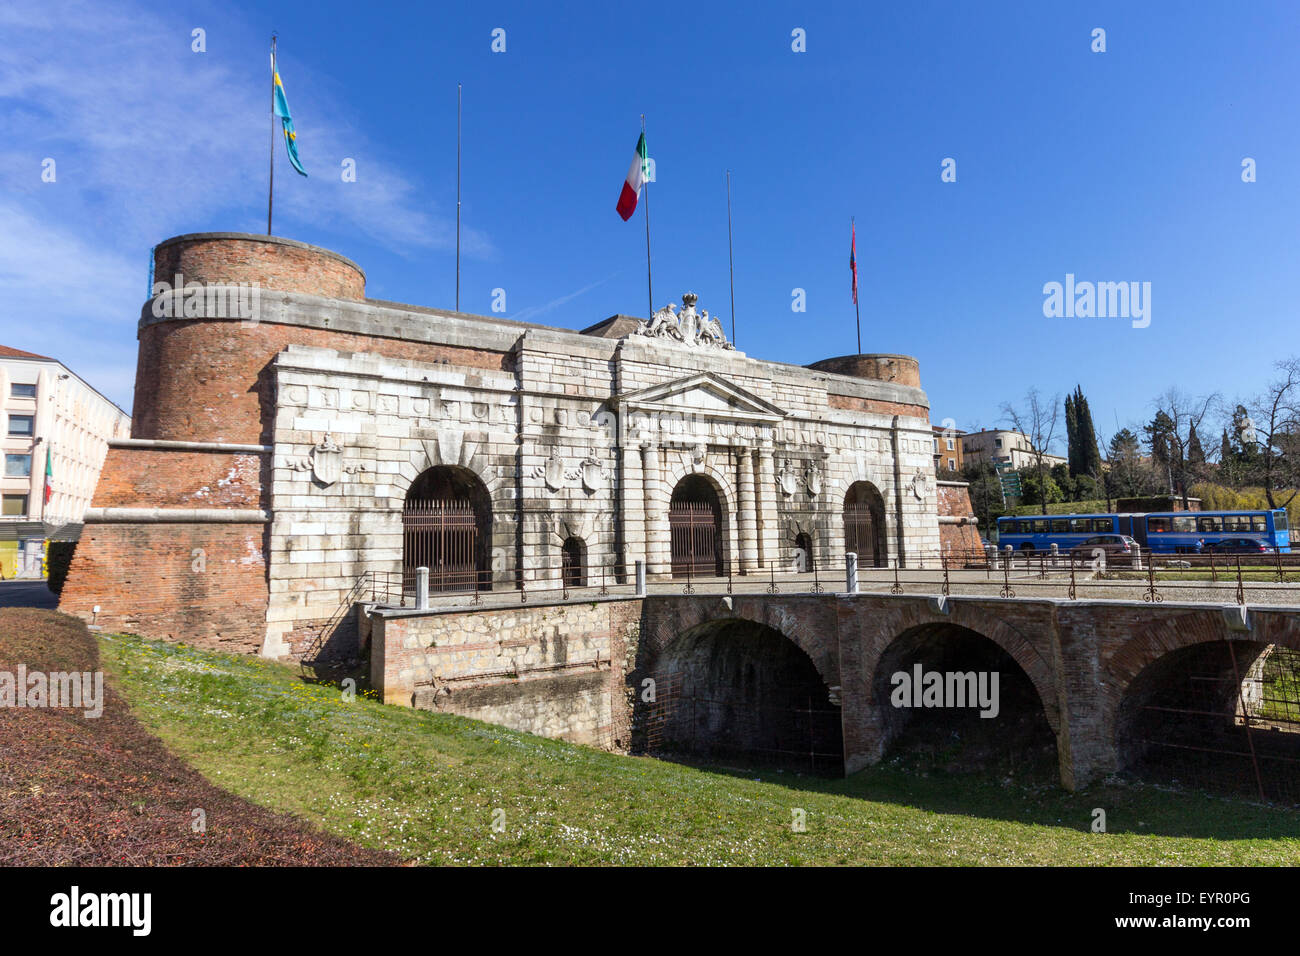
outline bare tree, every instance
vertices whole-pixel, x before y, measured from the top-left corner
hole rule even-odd
[[[1019,407],[1005,402],[1001,409],[1014,430],[1025,436],[1029,442],[1031,451],[1035,458],[1038,476],[1042,514],[1047,515],[1046,471],[1043,458],[1048,452],[1057,426],[1061,400],[1059,393],[1047,402],[1043,400],[1037,388],[1030,388]]]
[[[1171,492],[1180,494],[1184,510],[1189,510],[1188,489],[1189,479],[1194,479],[1203,468],[1203,461],[1197,461],[1194,453],[1189,460],[1189,452],[1195,452],[1197,442],[1192,438],[1204,428],[1207,416],[1218,400],[1217,393],[1201,397],[1190,397],[1175,386],[1154,401],[1157,407],[1156,422],[1164,421],[1164,427],[1158,430],[1166,443],[1168,453],[1167,470],[1172,485]],[[1155,438],[1157,432],[1147,429]]]
[[[1259,471],[1270,508],[1286,508],[1300,491],[1300,359],[1293,357],[1275,364],[1280,374],[1265,392],[1251,403],[1256,446],[1259,453]],[[1279,505],[1280,492],[1289,492]],[[1251,436],[1241,436],[1244,443]]]

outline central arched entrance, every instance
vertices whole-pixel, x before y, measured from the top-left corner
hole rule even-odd
[[[724,575],[724,542],[721,504],[716,491],[708,479],[700,475],[691,475],[682,479],[673,490],[669,511],[672,571],[673,577]]]
[[[887,567],[887,559],[884,499],[879,490],[870,482],[858,481],[852,484],[845,495],[844,512],[845,551],[857,554],[859,567]]]
[[[491,504],[487,489],[473,471],[455,466],[438,466],[421,473],[408,489],[403,514],[403,576],[407,589],[413,589],[417,567],[430,568],[430,591],[488,590],[491,586],[490,546]]]

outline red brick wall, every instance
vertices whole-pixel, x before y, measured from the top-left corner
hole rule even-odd
[[[164,242],[155,249],[155,281],[172,284],[178,272],[187,284],[191,282],[220,284],[253,283],[263,289],[295,292],[360,301],[365,299],[365,276],[356,265],[326,250],[281,241],[216,235]]]
[[[91,621],[93,605],[101,606],[97,621],[105,630],[134,633],[148,638],[174,640],[209,648],[245,653],[258,652],[264,638],[268,592],[264,554],[265,524],[144,524],[88,523],[78,543],[59,609]]]
[[[119,447],[109,449],[94,495],[93,507],[231,508],[242,509],[261,507],[261,470],[268,455],[184,451]]]
[[[132,437],[161,439],[266,444],[272,441],[274,409],[273,383],[270,363],[290,344],[382,354],[387,357],[433,363],[444,361],[463,366],[509,371],[511,358],[505,353],[364,336],[346,332],[264,323],[249,327],[237,322],[186,320],[152,324],[141,331],[132,425]]]
[[[833,408],[867,412],[891,416],[896,415],[929,419],[929,409],[924,406],[834,394],[830,393],[828,397],[828,405]]]

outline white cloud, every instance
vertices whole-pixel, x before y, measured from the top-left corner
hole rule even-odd
[[[6,184],[0,231],[0,342],[42,351],[14,340],[35,313],[48,323],[42,334],[59,332],[43,349],[76,366],[96,386],[104,385],[83,368],[99,365],[120,383],[131,376],[109,373],[105,358],[121,354],[134,368],[134,329],[147,277],[146,249],[167,236],[208,227],[257,232],[263,228],[269,119],[269,63],[250,27],[230,20],[205,24],[209,53],[192,53],[188,26],[178,26],[175,18],[135,5],[59,1],[0,6],[0,124],[7,130],[0,151],[0,180]],[[299,54],[280,68],[299,129],[307,180],[291,171],[277,133],[276,234],[308,236],[314,228],[358,232],[402,255],[455,248],[454,221],[420,195],[424,187],[408,178],[349,119],[350,104],[329,77]],[[465,231],[461,250],[468,257],[491,258],[496,252],[485,233]],[[357,160],[357,182],[342,183],[339,163],[344,156]],[[56,159],[57,182],[41,182],[41,160]],[[129,402],[118,390],[110,397]]]

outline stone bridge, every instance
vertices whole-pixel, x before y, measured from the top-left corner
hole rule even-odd
[[[727,738],[737,751],[782,751],[781,733],[812,738],[805,749],[836,753],[836,772],[852,773],[881,759],[921,712],[893,701],[898,673],[998,673],[1001,705],[988,725],[1005,732],[1037,726],[1055,757],[1062,786],[1073,789],[1144,761],[1154,743],[1196,750],[1211,734],[1241,735],[1251,693],[1241,690],[1276,647],[1300,651],[1300,608],[1126,601],[871,594],[715,594],[610,597],[543,605],[421,611],[376,608],[362,622],[363,637],[371,643],[372,680],[387,701],[461,713],[544,734],[626,750],[665,733],[679,749]],[[1226,761],[1247,753],[1270,774],[1296,774],[1300,733],[1285,733],[1278,753],[1244,739]],[[663,700],[691,700],[690,742],[674,729]],[[959,719],[953,708],[919,715],[940,722]],[[774,722],[761,716],[770,710],[794,715]]]

